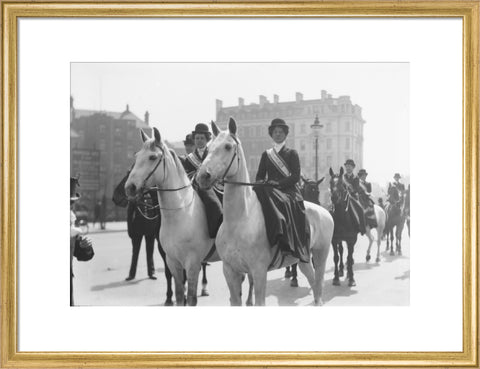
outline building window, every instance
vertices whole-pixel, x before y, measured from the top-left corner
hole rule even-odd
[[[300,133],[301,133],[305,134],[306,132],[306,126],[303,122],[303,124],[301,124],[300,129]]]
[[[332,142],[333,141],[329,138],[327,138],[326,142],[326,146],[327,150],[331,150]]]
[[[350,150],[350,138],[346,138],[345,141],[345,148],[346,150]]]
[[[348,121],[346,121],[345,124],[345,132],[350,132],[351,128],[351,123]]]
[[[330,133],[332,131],[332,127],[331,122],[327,122],[326,125],[326,132]]]
[[[331,167],[332,165],[332,156],[327,156],[326,159],[326,165],[327,167]]]

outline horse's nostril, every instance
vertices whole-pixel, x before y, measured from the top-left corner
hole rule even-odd
[[[132,195],[134,195],[136,191],[136,187],[133,183],[132,185],[130,185],[129,189],[129,193]]]
[[[209,171],[207,169],[205,175],[206,179],[210,179],[211,177],[211,175]]]

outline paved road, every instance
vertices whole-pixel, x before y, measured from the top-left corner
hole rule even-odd
[[[116,305],[139,306],[162,306],[165,299],[166,291],[163,262],[156,249],[154,257],[158,280],[151,280],[147,278],[145,248],[142,243],[137,272],[137,279],[129,282],[124,281],[129,269],[131,253],[131,243],[126,232],[115,228],[113,232],[99,232],[90,234],[95,250],[95,256],[90,262],[74,262],[74,288],[76,305],[96,305],[111,306]],[[409,238],[405,230],[404,234],[402,256],[390,256],[385,251],[385,242],[382,243],[380,263],[366,262],[365,258],[368,241],[365,236],[360,237],[355,248],[354,260],[355,258],[354,270],[357,286],[350,288],[344,278],[341,279],[342,286],[332,286],[333,270],[333,249],[328,257],[323,298],[326,306],[402,306],[409,305],[410,285]],[[312,305],[313,296],[306,280],[299,271],[299,287],[295,288],[290,287],[290,281],[284,278],[284,269],[268,273],[267,297],[266,302],[268,306],[303,306]],[[229,306],[229,292],[223,275],[221,261],[210,265],[207,270],[210,296],[198,298],[198,306]],[[247,293],[247,283],[244,283],[244,297]],[[371,259],[375,261],[375,253]]]

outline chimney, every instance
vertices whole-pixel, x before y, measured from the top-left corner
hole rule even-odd
[[[325,99],[327,98],[327,94],[326,90],[321,90],[321,99]]]
[[[243,107],[244,105],[244,98],[239,97],[238,99],[238,103],[239,107]]]
[[[149,113],[147,110],[145,113],[145,116],[144,120],[147,125],[149,125]]]
[[[260,107],[264,107],[262,106],[268,102],[268,101],[266,97],[267,96],[261,95],[259,97],[259,101]]]
[[[279,96],[276,94],[274,94],[274,103],[277,104],[279,103]]]
[[[299,92],[296,92],[296,102],[301,102],[303,99],[303,94]]]
[[[127,103],[126,107],[126,111],[129,112],[129,106]]]
[[[216,112],[220,111],[222,109],[223,105],[223,101],[218,99],[216,99]]]
[[[327,95],[328,99],[332,99],[332,95],[330,94]]]

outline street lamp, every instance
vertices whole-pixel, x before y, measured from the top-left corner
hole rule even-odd
[[[320,135],[320,131],[323,126],[319,123],[318,113],[315,118],[314,123],[310,126],[312,131],[312,134],[315,139],[315,180],[318,181],[318,139]]]

